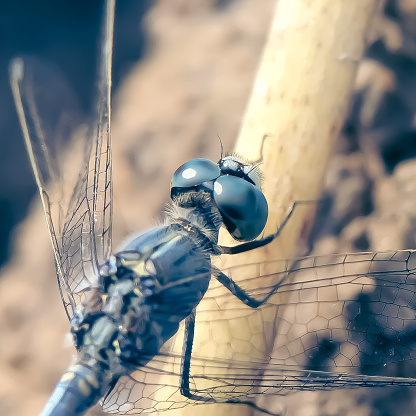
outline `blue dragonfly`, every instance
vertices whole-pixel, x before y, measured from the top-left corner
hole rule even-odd
[[[43,206],[54,253],[59,288],[77,351],[76,359],[64,374],[42,412],[41,416],[82,415],[99,400],[107,413],[134,414],[180,408],[190,404],[231,403],[248,405],[274,415],[273,398],[301,390],[319,390],[367,386],[416,385],[416,379],[403,369],[403,364],[415,360],[415,254],[412,250],[380,253],[362,253],[263,261],[220,270],[211,262],[217,255],[236,255],[265,246],[278,237],[290,214],[274,234],[259,239],[267,220],[267,202],[261,191],[261,176],[257,168],[235,156],[225,156],[217,163],[204,159],[192,159],[177,169],[171,180],[171,204],[164,223],[134,238],[119,252],[112,255],[111,73],[115,0],[107,0],[105,13],[96,118],[81,145],[80,165],[70,195],[61,195],[64,180],[54,148],[70,146],[70,140],[59,140],[69,135],[60,122],[46,124],[42,118],[41,91],[48,91],[47,86],[34,83],[40,66],[16,58],[10,68],[12,90],[27,150]],[[218,245],[218,233],[222,226],[240,244],[230,247]]]

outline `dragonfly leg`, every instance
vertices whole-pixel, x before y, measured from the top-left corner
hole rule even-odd
[[[245,304],[250,307],[254,309],[259,307],[262,305],[278,290],[280,282],[276,284],[273,288],[264,298],[260,300],[256,299],[250,295],[229,277],[218,269],[216,270],[214,269],[213,273],[217,280],[225,287],[235,296]]]
[[[195,309],[185,320],[185,328],[184,343],[182,355],[181,370],[180,387],[180,391],[182,395],[192,400],[208,403],[216,403],[215,399],[196,395],[192,393],[190,387],[190,372],[192,352],[194,336],[195,326]]]
[[[180,391],[182,395],[192,400],[207,403],[218,403],[214,398],[199,396],[191,392],[190,387],[190,375],[191,359],[195,327],[195,309],[185,320],[185,335],[181,367]],[[247,405],[261,412],[274,416],[283,416],[278,413],[272,413],[250,401],[239,401],[231,399],[220,403],[224,403]]]
[[[288,214],[277,229],[276,232],[260,239],[256,240],[230,247],[226,246],[218,246],[218,247],[222,254],[237,254],[253,250],[264,246],[270,243],[279,236],[293,214],[296,207],[302,205],[316,204],[322,202],[321,200],[309,200],[305,201],[296,201],[290,206]]]
[[[186,397],[193,399],[193,394],[191,394],[189,385],[190,375],[190,370],[192,350],[194,337],[195,325],[195,310],[193,310],[191,314],[185,319],[185,330],[184,343],[182,355],[180,387],[181,394]]]

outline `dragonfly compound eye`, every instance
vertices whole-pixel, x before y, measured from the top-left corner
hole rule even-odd
[[[220,169],[217,164],[207,159],[197,158],[198,159],[193,159],[185,163],[176,170],[171,181],[171,197],[177,194],[182,189],[196,187],[206,182],[212,181],[220,176]]]
[[[262,192],[256,187],[242,178],[229,175],[220,176],[215,182],[214,187],[214,199],[223,218],[224,224],[235,240],[244,241],[254,240],[262,231],[266,223],[268,215],[268,207],[267,202]]]

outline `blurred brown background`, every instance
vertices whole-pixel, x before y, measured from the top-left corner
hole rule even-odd
[[[170,176],[180,164],[193,157],[205,157],[217,160],[220,154],[219,134],[226,150],[231,150],[250,90],[275,4],[273,0],[252,1],[248,0],[162,0],[139,8],[132,2],[119,2],[116,12],[115,47],[115,86],[113,106],[114,230],[115,248],[126,236],[155,224],[161,218],[163,207],[168,200]],[[314,242],[313,254],[353,251],[415,248],[416,202],[416,132],[415,128],[416,92],[416,0],[390,0],[385,2],[384,15],[377,18],[366,60],[361,64],[357,81],[357,90],[345,128],[329,167],[325,194],[327,201],[320,209],[312,235]],[[35,197],[26,217],[13,230],[9,257],[0,273],[0,415],[37,415],[74,354],[72,347],[64,347],[65,334],[69,328],[56,285],[51,247],[39,201]],[[412,388],[389,388],[317,393],[300,393],[281,399],[288,404],[288,414],[325,415],[367,414],[400,415],[413,414],[415,406]],[[19,149],[7,154],[10,138],[4,134],[10,126],[3,123],[2,157],[11,177],[20,176],[11,193],[28,194],[32,181],[21,138],[17,135]],[[85,24],[92,32],[77,40],[88,45],[90,58],[96,55],[101,2],[95,2]],[[87,87],[80,89],[87,95],[92,93],[94,67],[92,62],[83,69],[74,62],[74,68],[89,79]],[[65,36],[70,37],[81,27],[75,17],[86,13],[84,3],[76,5],[79,13],[67,14],[65,20],[74,23]],[[0,185],[2,195],[10,195],[11,186],[4,173]],[[89,97],[80,99],[82,107],[89,108]],[[63,63],[65,72],[71,73],[71,65]],[[2,217],[10,224],[15,214]],[[18,123],[14,115],[10,115],[10,123]],[[49,17],[58,27],[60,19]],[[8,205],[8,212],[13,212],[13,205]],[[125,50],[121,59],[118,49]],[[100,414],[95,408],[90,414]],[[21,214],[27,206],[19,207]]]

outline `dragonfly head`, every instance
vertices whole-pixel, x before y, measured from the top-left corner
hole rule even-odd
[[[207,159],[193,159],[180,166],[174,174],[171,183],[171,198],[175,199],[179,195],[191,190],[195,191],[204,190],[209,192],[218,208],[226,228],[233,238],[239,241],[249,241],[255,239],[263,230],[267,220],[268,212],[267,202],[261,190],[261,176],[259,171],[250,164],[242,161],[239,157],[233,155],[222,158],[217,164]]]

